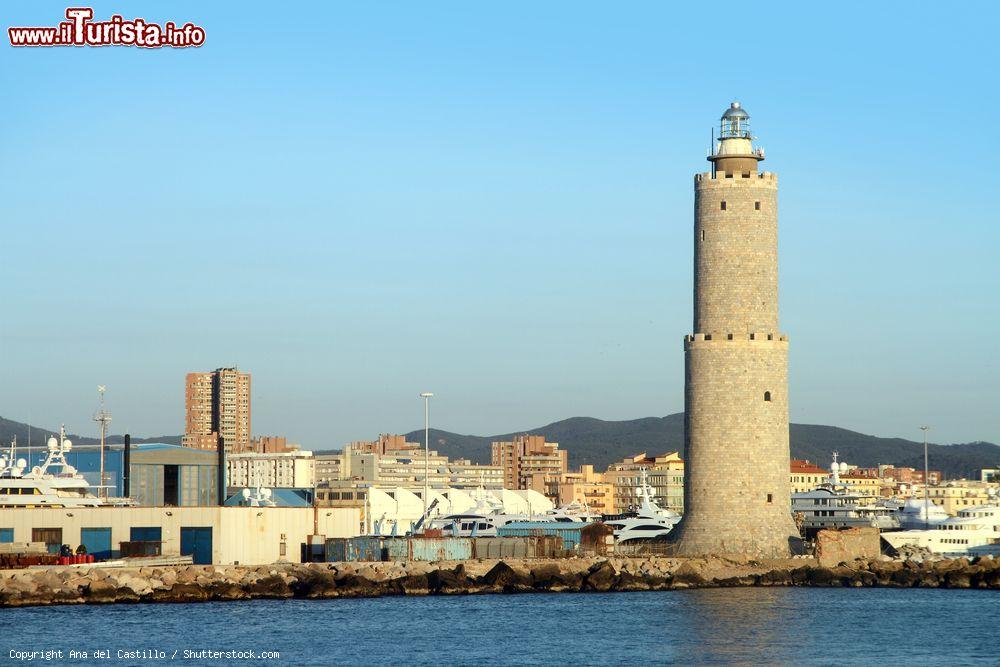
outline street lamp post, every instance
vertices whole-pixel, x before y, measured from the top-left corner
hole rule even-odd
[[[424,399],[425,407],[425,450],[424,491],[423,495],[424,513],[424,517],[423,521],[426,522],[427,518],[429,494],[429,399],[435,395],[430,392],[423,392],[419,396]]]
[[[929,475],[928,452],[927,432],[930,427],[925,425],[919,428],[923,431],[924,445],[924,494],[925,530],[929,529]]]

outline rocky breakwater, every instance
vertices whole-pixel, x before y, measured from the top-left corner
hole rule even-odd
[[[1000,558],[895,561],[883,557],[824,567],[809,559],[762,561],[724,559],[611,558],[542,560],[474,561],[428,563],[420,562],[285,564],[262,566],[174,566],[104,569],[74,567],[0,571],[0,607],[61,604],[97,604],[123,602],[190,602],[214,600],[279,599],[318,599],[378,596],[545,592],[639,591],[743,586],[912,587],[1000,589]]]

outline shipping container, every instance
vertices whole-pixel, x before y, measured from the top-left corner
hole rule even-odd
[[[577,551],[580,545],[582,529],[588,524],[581,522],[511,522],[497,529],[498,535],[502,537],[513,537],[554,536],[562,538],[563,548],[567,550]]]
[[[564,555],[563,542],[561,537],[550,535],[544,536],[473,538],[473,557],[481,559],[541,558],[556,558]]]
[[[465,560],[472,558],[472,538],[454,537],[423,537],[417,536],[406,538],[386,538],[384,546],[385,559],[391,561],[420,561]]]
[[[331,538],[326,540],[325,547],[325,557],[327,562],[380,561],[384,559],[383,546],[383,538],[376,536],[360,536],[348,538]]]
[[[382,553],[384,561],[410,561],[410,555],[408,538],[402,537],[390,537],[384,539]]]

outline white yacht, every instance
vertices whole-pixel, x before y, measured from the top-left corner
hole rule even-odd
[[[614,535],[616,543],[624,543],[630,541],[665,537],[681,518],[680,514],[660,507],[655,503],[653,489],[648,485],[646,470],[641,468],[641,483],[637,490],[640,500],[639,507],[634,516],[609,519],[605,523],[614,529]]]
[[[545,513],[543,520],[551,519],[557,522],[591,522],[602,520],[602,515],[593,511],[589,506],[578,502],[573,502],[550,510]]]
[[[898,551],[907,546],[911,546],[928,549],[932,553],[954,557],[965,556],[990,555],[1000,556],[1000,505],[991,504],[961,509],[955,517],[950,517],[926,529],[897,531],[883,534],[882,538],[891,546]]]
[[[950,517],[943,508],[927,499],[910,498],[905,501],[899,511],[900,526],[904,530],[927,529],[943,522]]]
[[[513,522],[554,522],[559,520],[553,514],[539,515],[511,514],[503,513],[502,508],[480,503],[466,511],[434,518],[428,522],[428,528],[441,530],[443,536],[466,537],[497,537],[497,529]]]
[[[91,507],[132,503],[126,499],[102,499],[93,494],[89,483],[66,459],[66,455],[73,447],[72,442],[66,437],[65,428],[61,427],[59,437],[49,437],[47,444],[47,454],[43,463],[26,471],[28,461],[16,456],[16,441],[12,442],[8,454],[0,457],[0,507],[25,507],[32,508],[51,507],[58,508]]]
[[[865,504],[865,497],[850,492],[848,488],[840,482],[839,474],[847,469],[847,465],[837,460],[838,452],[834,452],[829,480],[808,492],[793,493],[791,497],[791,506],[793,515],[802,532],[808,537],[819,530],[826,528],[876,527],[881,531],[899,530],[900,526],[897,507],[878,502],[871,504]]]
[[[900,523],[895,509],[881,504],[862,505],[862,496],[850,493],[846,489],[825,485],[811,491],[792,494],[792,514],[805,531],[813,531],[825,528],[843,528],[873,526],[883,531],[900,529]]]

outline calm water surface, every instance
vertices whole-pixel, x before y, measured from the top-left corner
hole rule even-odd
[[[16,664],[9,652],[60,649],[67,653],[59,664],[246,664],[257,660],[183,660],[184,650],[278,651],[281,657],[263,664],[306,665],[432,665],[769,664],[824,665],[865,664],[947,665],[1000,664],[1000,595],[991,591],[862,589],[741,589],[609,594],[545,594],[312,601],[270,601],[161,605],[124,605],[0,610],[0,664]],[[70,650],[110,650],[111,660],[68,660]],[[117,658],[117,651],[163,650],[166,659]]]

